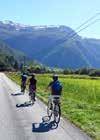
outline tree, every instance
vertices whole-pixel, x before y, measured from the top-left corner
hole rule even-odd
[[[73,74],[73,71],[70,69],[65,69],[63,72],[63,74]]]
[[[15,64],[15,61],[14,56],[9,56],[8,59],[8,63],[12,66],[16,65]]]
[[[19,68],[18,62],[15,60],[14,66],[13,66],[15,70],[18,70]]]
[[[100,76],[100,70],[98,69],[99,70],[93,69],[95,70],[91,70],[89,73],[89,76]]]

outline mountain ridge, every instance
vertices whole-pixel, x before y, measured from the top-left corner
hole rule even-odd
[[[25,26],[21,28],[21,25],[18,31],[15,27],[13,23],[12,21],[12,23],[13,25],[8,24],[4,24],[0,22],[0,38],[3,40],[13,48],[21,51],[25,53],[25,55],[26,55],[32,59],[34,59],[46,65],[51,67],[70,68],[75,69],[85,67],[89,67],[100,68],[100,41],[99,39],[95,39],[83,38],[77,34],[74,30],[69,27],[61,25],[56,27],[54,26],[46,27],[45,25],[44,28],[37,28],[34,26]],[[74,38],[70,39],[69,39],[71,34],[76,34]]]

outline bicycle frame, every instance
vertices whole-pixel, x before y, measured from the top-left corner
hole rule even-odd
[[[58,99],[57,100],[61,101],[60,100],[60,97],[62,96],[56,95],[50,95],[49,98],[49,102],[53,104],[54,104],[54,100],[56,100],[57,97]]]
[[[48,104],[47,113],[50,119],[51,119],[52,115],[54,115],[54,121],[57,123],[59,123],[60,119],[61,112],[60,107],[60,96],[56,95],[53,95],[49,96]],[[58,121],[56,121],[57,119],[58,117]],[[57,108],[58,108],[58,109],[57,110]]]

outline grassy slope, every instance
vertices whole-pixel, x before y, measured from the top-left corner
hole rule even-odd
[[[74,78],[69,76],[70,77],[62,76],[64,75],[60,76],[60,81],[62,82],[64,89],[63,88],[62,104],[61,102],[62,110],[62,115],[81,128],[95,139],[98,140],[99,140],[100,136],[100,103],[99,105],[100,99],[100,80],[92,80],[87,77],[85,77],[82,79],[79,77]],[[46,75],[37,75],[38,85],[37,84],[38,89],[38,93],[37,93],[39,97],[40,98],[46,102],[48,97],[48,93],[45,93],[44,90],[47,85],[51,80],[50,76]],[[20,78],[17,74],[11,73],[8,76],[12,79],[16,81],[17,81],[18,84],[20,84]]]

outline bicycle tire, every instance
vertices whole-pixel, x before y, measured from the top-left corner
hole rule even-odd
[[[47,114],[50,119],[52,116],[51,104],[48,100],[47,109]]]
[[[54,107],[54,120],[57,124],[58,123],[60,122],[61,112],[60,104],[55,104]],[[58,108],[58,109],[57,110],[57,108]]]

